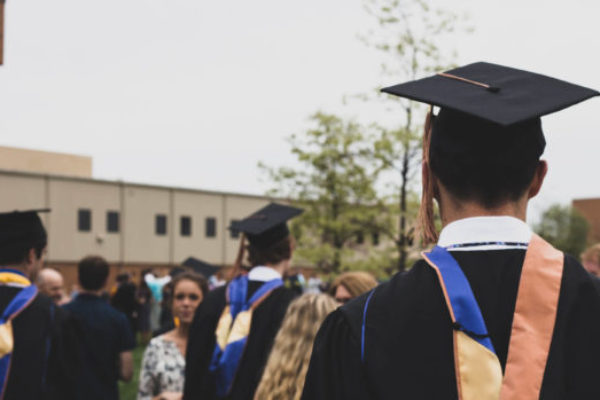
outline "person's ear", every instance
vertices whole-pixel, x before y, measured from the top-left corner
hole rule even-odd
[[[540,160],[536,168],[533,179],[530,185],[528,192],[528,199],[535,197],[539,192],[542,186],[548,170],[548,163],[544,160]]]

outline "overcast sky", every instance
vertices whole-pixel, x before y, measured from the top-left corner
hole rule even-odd
[[[308,127],[307,116],[318,110],[339,113],[364,120],[378,118],[369,106],[342,106],[343,95],[368,91],[377,85],[399,83],[384,80],[379,73],[380,55],[364,46],[356,37],[372,23],[359,0],[248,0],[212,1],[182,0],[6,0],[5,65],[0,68],[0,145],[82,154],[94,157],[94,177],[149,183],[262,194],[268,186],[259,181],[258,161],[278,166],[292,161],[285,138]],[[593,0],[550,1],[546,0],[437,0],[430,3],[468,14],[475,33],[439,39],[441,46],[458,50],[457,64],[488,61],[539,72],[598,89],[600,85],[600,2]],[[600,99],[594,99],[544,119],[550,172],[542,196],[531,205],[531,215],[555,201],[567,203],[573,198],[600,197],[599,163],[600,127]]]

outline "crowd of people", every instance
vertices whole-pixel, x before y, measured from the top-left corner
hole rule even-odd
[[[67,295],[60,272],[43,266],[48,238],[38,213],[48,210],[18,211],[0,214],[0,387],[3,399],[118,399],[118,380],[131,381],[134,371],[132,352],[136,345],[135,332],[146,345],[139,373],[138,400],[211,399],[248,400],[327,399],[600,399],[600,387],[596,383],[600,353],[600,243],[581,254],[582,265],[534,234],[525,222],[528,201],[541,190],[548,164],[540,158],[545,146],[540,117],[600,93],[544,76],[487,63],[477,63],[439,75],[385,89],[389,93],[442,107],[435,117],[430,111],[425,126],[423,155],[423,193],[419,218],[424,243],[435,243],[410,270],[380,284],[368,272],[344,272],[326,288],[315,276],[307,281],[291,264],[295,243],[287,224],[304,210],[273,202],[230,227],[241,234],[240,250],[229,279],[204,276],[183,265],[165,274],[144,271],[135,283],[126,271],[118,275],[114,288],[108,288],[110,266],[101,256],[86,257],[78,263],[78,288]],[[433,214],[434,199],[438,203],[442,227],[438,235]]]

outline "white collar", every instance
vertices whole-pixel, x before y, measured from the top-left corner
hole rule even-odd
[[[248,274],[248,279],[252,281],[257,281],[266,282],[275,279],[280,279],[283,277],[279,272],[272,268],[264,266],[257,266],[252,268]]]
[[[482,216],[462,219],[452,222],[442,229],[438,242],[438,246],[447,248],[452,246],[479,243],[479,245],[475,246],[452,248],[449,250],[456,251],[490,250],[518,248],[522,250],[526,246],[511,244],[518,243],[528,244],[532,235],[532,231],[528,225],[521,220],[514,217],[506,216]],[[493,241],[495,244],[488,244]]]

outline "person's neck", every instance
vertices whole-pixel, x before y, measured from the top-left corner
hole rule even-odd
[[[288,262],[289,261],[285,260],[277,264],[271,264],[263,265],[276,271],[281,275],[283,276],[286,270],[287,270]]]
[[[442,227],[444,227],[452,222],[466,218],[486,216],[509,216],[520,219],[525,222],[526,218],[527,202],[518,201],[516,202],[507,202],[492,208],[488,208],[474,202],[462,202],[450,200],[448,206],[444,207],[443,201],[440,207],[440,212],[442,224]]]
[[[182,338],[187,338],[189,334],[190,324],[188,324],[180,323],[179,326],[174,329],[174,332],[175,336]]]
[[[102,289],[95,290],[81,289],[79,290],[79,294],[84,294],[91,295],[99,297],[101,296],[104,290],[104,288],[100,288]]]

